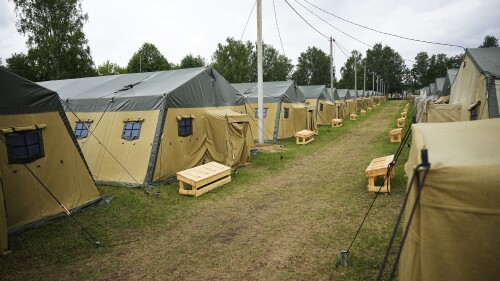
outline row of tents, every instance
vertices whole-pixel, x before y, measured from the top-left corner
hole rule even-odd
[[[47,220],[55,215],[63,215],[63,211],[73,211],[100,200],[101,196],[96,187],[95,181],[133,186],[146,186],[172,177],[179,171],[212,161],[234,167],[250,162],[250,152],[257,134],[257,83],[230,84],[212,67],[49,81],[34,83],[0,68],[0,141],[0,190],[0,242],[1,253],[7,251],[7,230],[12,233]],[[293,137],[295,132],[307,129],[317,131],[317,124],[330,124],[330,119],[343,117],[352,110],[357,110],[356,100],[366,103],[384,99],[371,93],[357,99],[357,93],[340,97],[336,91],[322,86],[298,86],[292,81],[264,82],[264,106],[265,140],[270,141]]]
[[[417,121],[426,123],[449,122],[496,118],[500,116],[500,47],[493,47],[491,48],[471,48],[466,51],[462,62],[459,69],[448,69],[445,77],[438,78],[427,87],[420,89],[414,99]]]
[[[500,243],[498,239],[500,232],[500,147],[498,143],[500,136],[500,48],[467,49],[459,69],[449,69],[445,78],[436,79],[436,82],[420,90],[414,101],[417,123],[412,125],[412,140],[409,156],[405,168],[407,178],[412,180],[408,185],[408,202],[405,208],[405,232],[406,241],[402,246],[401,259],[399,265],[399,280],[497,280],[500,272],[497,262],[500,258]],[[430,166],[422,165],[426,160]],[[422,155],[423,148],[427,154]]]

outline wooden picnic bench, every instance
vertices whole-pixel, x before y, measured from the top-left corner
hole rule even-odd
[[[402,140],[402,128],[398,128],[390,131],[390,142],[399,142],[399,144]]]
[[[332,127],[338,128],[338,127],[342,126],[342,119],[332,119],[331,122]]]
[[[313,141],[316,133],[313,131],[307,130],[304,130],[300,131],[295,134],[296,138],[296,144],[299,144],[304,145],[309,143]]]
[[[402,128],[405,127],[406,118],[398,118],[397,121],[397,126],[398,128]]]
[[[386,193],[390,193],[390,178],[395,176],[395,172],[392,168],[390,177],[386,178],[384,182],[382,187],[378,186],[375,186],[375,178],[380,177],[385,178],[389,164],[393,161],[395,155],[390,155],[382,157],[373,159],[370,164],[365,170],[365,174],[368,178],[368,183],[367,188],[368,192],[378,192],[378,191]]]
[[[179,194],[196,196],[197,197],[215,188],[223,185],[231,181],[231,168],[216,162],[212,162],[185,170],[176,173],[179,186]],[[190,185],[192,189],[186,189],[185,184]]]
[[[356,121],[357,119],[357,115],[355,114],[350,114],[350,120],[352,121]]]

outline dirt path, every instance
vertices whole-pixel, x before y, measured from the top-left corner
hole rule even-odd
[[[334,237],[354,232],[366,209],[353,210],[353,202],[364,207],[369,203],[371,196],[365,192],[366,180],[363,175],[364,170],[372,158],[377,157],[371,148],[382,133],[386,135],[394,116],[398,113],[401,103],[391,101],[387,106],[374,113],[364,122],[358,125],[332,145],[322,150],[295,160],[287,168],[259,181],[237,187],[238,191],[220,200],[209,200],[201,202],[193,214],[187,214],[184,222],[174,229],[164,232],[158,229],[148,229],[139,242],[111,250],[102,261],[87,260],[81,262],[81,267],[101,271],[100,276],[107,276],[108,280],[123,279],[194,280],[280,280],[284,279],[303,280],[331,279],[343,273],[333,273],[339,250],[346,247],[350,241],[339,241]],[[114,271],[107,272],[107,262]],[[70,271],[68,279],[75,277]],[[167,214],[163,220],[169,220]]]

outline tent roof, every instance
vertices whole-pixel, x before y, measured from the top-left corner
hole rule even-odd
[[[341,99],[336,88],[333,88],[333,95],[332,92],[332,88],[327,88],[328,94],[329,92],[330,97],[333,97],[333,100],[337,101]]]
[[[429,91],[431,91],[427,94],[430,95],[434,95],[438,92],[437,91],[436,83],[431,83],[429,86]]]
[[[339,97],[341,98],[339,99],[350,99],[351,97],[349,90],[350,89],[336,89],[337,92]]]
[[[452,85],[457,75],[459,70],[457,69],[448,69],[447,72],[447,74],[445,78],[446,80],[446,78],[450,81],[450,85]]]
[[[357,90],[353,89],[349,89],[349,91],[351,98],[358,98],[359,96],[359,94]]]
[[[305,98],[316,99],[331,101],[331,96],[327,91],[327,90],[326,86],[322,85],[309,85],[307,86],[300,86],[298,87],[301,91],[304,94]]]
[[[491,48],[471,48],[467,49],[466,55],[469,55],[474,62],[478,69],[482,72],[488,72],[494,75],[499,79],[500,77],[500,47],[493,47]]]
[[[297,88],[293,81],[276,81],[272,82],[263,82],[263,94],[264,102],[268,103],[281,101],[289,103],[302,103],[305,101],[305,97],[301,90]],[[257,89],[257,82],[252,83],[232,84],[235,89],[247,89],[239,91],[240,94],[244,94],[248,101],[252,103],[256,103],[258,94]],[[253,83],[253,86],[249,85]]]
[[[62,110],[57,93],[53,91],[38,85],[28,80],[10,72],[4,69],[0,68],[0,95],[0,115],[20,114],[40,112],[50,112]]]
[[[243,96],[238,94],[234,88],[219,74],[211,67],[154,72],[127,74],[60,80],[40,82],[38,84],[58,92],[63,100],[84,100],[109,99],[122,100],[112,110],[135,110],[158,109],[164,98],[167,102],[167,107],[197,107],[244,104]]]

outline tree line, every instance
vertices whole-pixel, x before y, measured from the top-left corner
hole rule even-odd
[[[17,19],[16,25],[19,32],[27,37],[27,53],[16,53],[5,60],[7,69],[30,80],[39,81],[86,77],[104,75],[158,71],[207,66],[207,61],[199,55],[188,54],[177,64],[169,62],[153,43],[145,43],[131,57],[127,65],[123,67],[109,60],[95,67],[88,42],[83,31],[83,24],[88,21],[88,15],[82,11],[81,0],[63,0],[47,1],[25,0],[13,0]],[[377,79],[383,79],[386,92],[395,92],[410,91],[427,86],[437,78],[446,76],[447,69],[458,68],[464,55],[450,56],[443,54],[434,54],[430,55],[425,52],[418,53],[411,68],[407,67],[401,55],[390,47],[377,43],[367,50],[365,57],[357,50],[352,51],[346,62],[340,69],[341,80],[334,79],[334,87],[353,89],[355,85],[355,77],[358,82],[357,89],[362,89],[365,82],[366,88],[371,90]],[[293,80],[300,85],[325,85],[330,88],[330,56],[316,46],[308,47],[297,59],[297,65],[293,65],[291,59],[282,54],[271,45],[263,43],[263,57],[264,81],[274,81]],[[257,80],[256,45],[250,41],[246,42],[229,37],[224,43],[219,43],[211,58],[211,65],[231,83],[252,82]],[[498,47],[498,39],[488,34],[480,47]],[[366,82],[364,79],[366,70]]]

